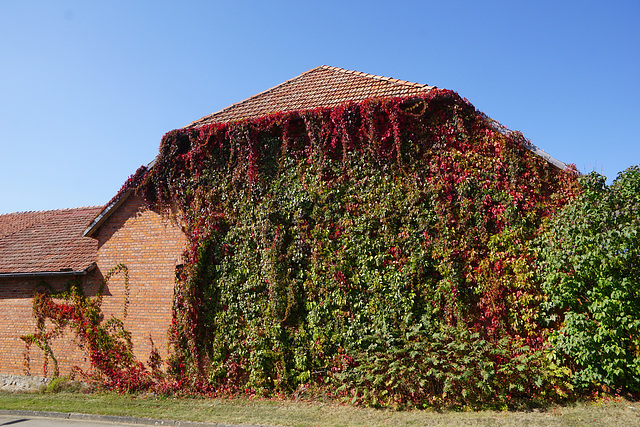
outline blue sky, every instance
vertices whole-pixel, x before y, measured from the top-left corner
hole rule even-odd
[[[162,134],[323,64],[452,89],[508,128],[522,131],[527,138],[557,159],[575,164],[581,172],[598,171],[611,179],[631,165],[640,164],[640,1],[426,1],[188,1],[52,1],[0,0],[0,213],[105,204],[138,167],[154,159]]]

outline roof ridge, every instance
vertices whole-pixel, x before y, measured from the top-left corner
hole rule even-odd
[[[2,214],[0,216],[16,215],[31,214],[42,214],[56,212],[72,211],[77,210],[81,210],[94,209],[103,208],[103,205],[97,205],[93,206],[85,206],[70,208],[53,209],[43,210],[39,210],[21,211],[13,212]]]
[[[367,73],[353,70],[349,70],[338,67],[330,66],[326,65],[322,65],[313,69],[321,68],[336,71],[342,72],[347,74],[351,74],[363,77],[371,78],[396,84],[407,85],[414,87],[421,88],[433,88],[436,86],[431,86],[427,84],[423,84],[404,80]]]
[[[249,103],[274,91],[285,87],[299,81],[303,77],[309,74],[322,70],[337,72],[363,78],[381,81],[395,85],[420,89],[433,89],[435,86],[386,77],[332,66],[324,65],[320,65],[304,72],[298,75],[238,102],[232,104],[208,115],[203,116],[183,127],[186,128],[196,127],[210,118],[232,109],[241,105]]]

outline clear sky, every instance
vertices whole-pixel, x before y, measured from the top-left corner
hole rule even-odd
[[[390,1],[239,1],[119,1],[61,1],[0,0],[0,213],[104,205],[136,169],[154,158],[163,134],[298,75],[321,64],[452,89],[508,128],[522,131],[526,137],[555,158],[576,165],[581,172],[597,171],[611,179],[631,165],[640,164],[640,0],[506,1]]]

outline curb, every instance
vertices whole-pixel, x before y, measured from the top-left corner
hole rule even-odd
[[[81,421],[96,421],[138,425],[167,426],[204,427],[265,427],[265,425],[234,424],[218,423],[208,423],[162,419],[144,418],[126,416],[108,415],[102,415],[45,411],[13,410],[0,410],[0,415],[7,415],[12,416],[67,419]]]

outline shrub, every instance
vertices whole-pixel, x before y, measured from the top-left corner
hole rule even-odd
[[[592,173],[581,178],[582,194],[572,201],[553,218],[546,233],[540,239],[541,273],[547,298],[545,305],[547,320],[556,329],[551,338],[555,360],[571,368],[573,383],[582,388],[600,385],[615,389],[640,392],[640,167],[634,166],[620,173],[609,187],[605,182],[605,177]]]

